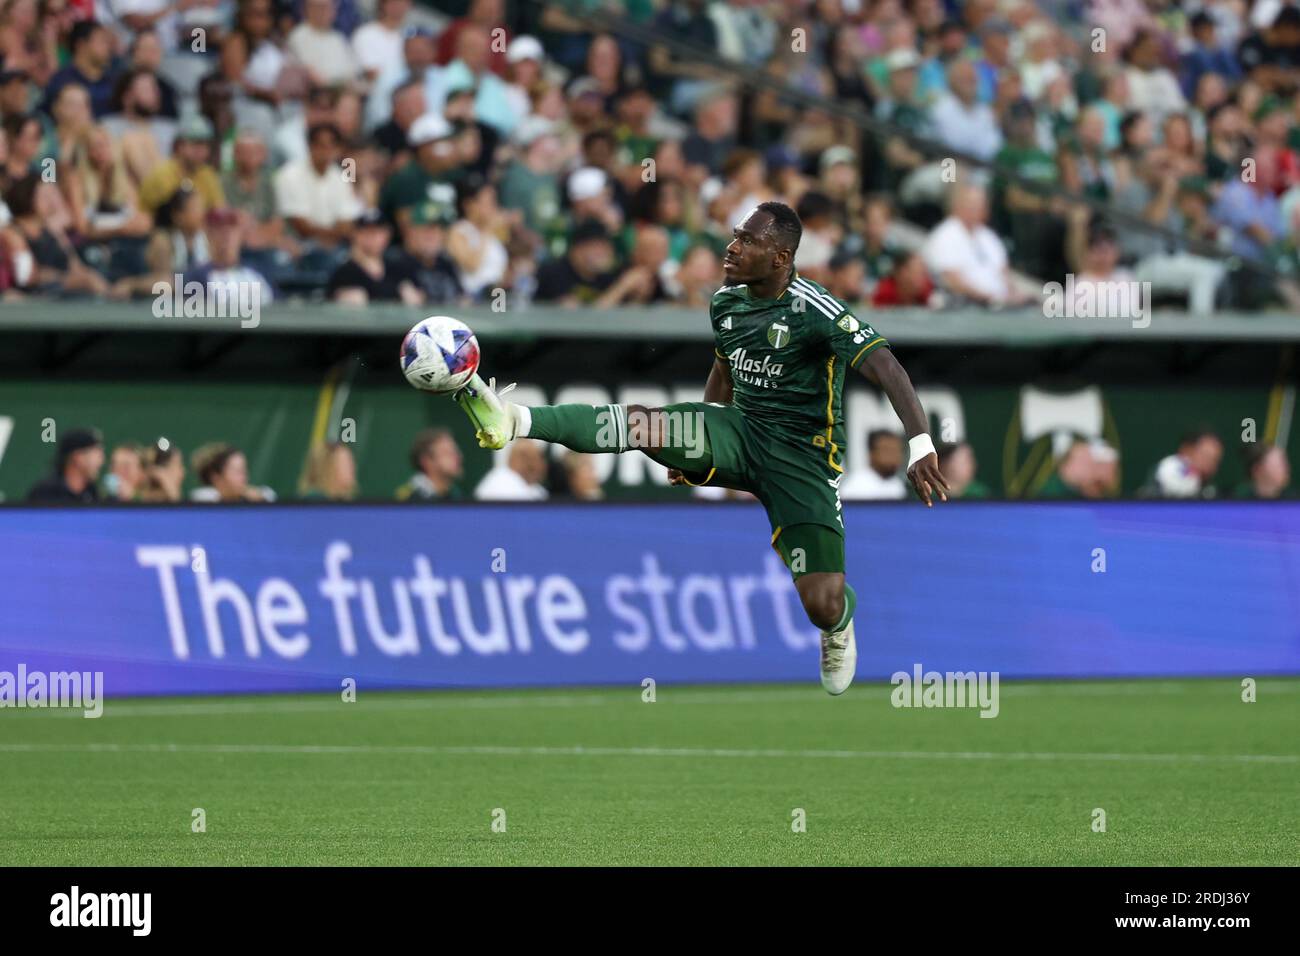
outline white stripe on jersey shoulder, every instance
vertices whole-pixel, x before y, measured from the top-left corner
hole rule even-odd
[[[743,285],[724,285],[714,292],[715,296],[721,293],[737,290],[743,288]]]
[[[834,315],[830,316],[833,320],[848,309],[828,293],[820,292],[814,288],[803,277],[796,277],[790,287],[802,292],[806,298],[819,300],[824,305],[834,311]]]
[[[813,293],[813,291],[797,286],[793,283],[788,287],[792,293],[797,295],[816,308],[833,321],[839,316],[840,312],[833,309]]]

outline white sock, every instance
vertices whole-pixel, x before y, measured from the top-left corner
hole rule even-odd
[[[528,407],[516,404],[512,404],[516,424],[514,438],[520,438],[527,437],[531,428],[531,413]]]

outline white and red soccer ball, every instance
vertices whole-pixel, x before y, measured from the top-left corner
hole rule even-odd
[[[431,316],[420,321],[406,335],[401,346],[400,365],[403,373],[410,384],[419,389],[439,393],[455,392],[464,386],[478,369],[480,358],[479,346],[473,333],[465,324],[454,318],[446,316]]]

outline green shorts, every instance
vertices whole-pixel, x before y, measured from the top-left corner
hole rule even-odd
[[[828,449],[814,444],[811,435],[807,445],[768,431],[749,422],[736,407],[699,402],[665,406],[669,423],[668,447],[653,457],[670,467],[678,468],[691,485],[721,486],[754,493],[766,510],[772,530],[772,544],[795,576],[817,572],[844,572],[844,532],[839,487],[843,472],[833,463]],[[682,450],[682,443],[674,440],[674,423],[695,415],[702,416],[706,439],[702,450],[697,442],[688,454]],[[683,432],[688,437],[692,434],[689,424]]]

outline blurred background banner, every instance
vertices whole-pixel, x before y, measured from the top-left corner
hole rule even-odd
[[[108,695],[339,689],[351,677],[359,688],[558,685],[606,683],[811,680],[816,676],[817,635],[803,619],[790,578],[770,548],[761,509],[744,504],[641,507],[609,504],[599,509],[600,545],[592,544],[591,506],[459,506],[430,510],[399,506],[11,511],[4,516],[6,547],[0,555],[0,671],[103,671]],[[858,590],[859,676],[880,681],[899,670],[996,671],[1004,677],[1252,676],[1300,671],[1300,505],[1229,503],[989,504],[931,512],[911,506],[846,506],[849,578]]]
[[[252,482],[289,495],[298,487],[312,446],[342,438],[354,450],[360,498],[387,500],[412,473],[407,451],[416,432],[441,425],[464,437],[463,416],[447,397],[415,393],[399,378],[395,354],[397,336],[344,336],[317,334],[299,336],[134,335],[112,350],[113,337],[81,347],[65,332],[77,358],[53,375],[35,376],[37,338],[0,333],[9,354],[0,360],[0,496],[15,503],[50,468],[61,428],[94,423],[109,445],[166,436],[188,452],[217,435],[246,451]],[[1142,338],[1032,342],[1006,336],[993,345],[980,341],[979,317],[968,317],[941,340],[897,346],[928,412],[936,442],[969,442],[992,497],[1035,498],[1073,438],[1105,441],[1119,453],[1118,494],[1132,497],[1187,427],[1210,427],[1229,444],[1272,442],[1289,455],[1295,384],[1294,345],[1272,339],[1223,341]],[[493,376],[521,384],[514,400],[527,404],[636,402],[650,405],[701,399],[711,346],[684,336],[650,339],[549,335],[488,337]],[[884,395],[860,379],[846,384],[847,470],[851,476],[867,468],[868,436],[874,429],[902,430]],[[682,500],[681,491],[668,488],[665,470],[639,455],[601,455],[593,462],[607,498]],[[471,490],[493,463],[493,456],[467,444],[462,485]],[[1230,452],[1224,458],[1216,480],[1226,496],[1246,478],[1242,455]],[[187,354],[197,367],[181,372]],[[914,330],[899,322],[904,341]]]

